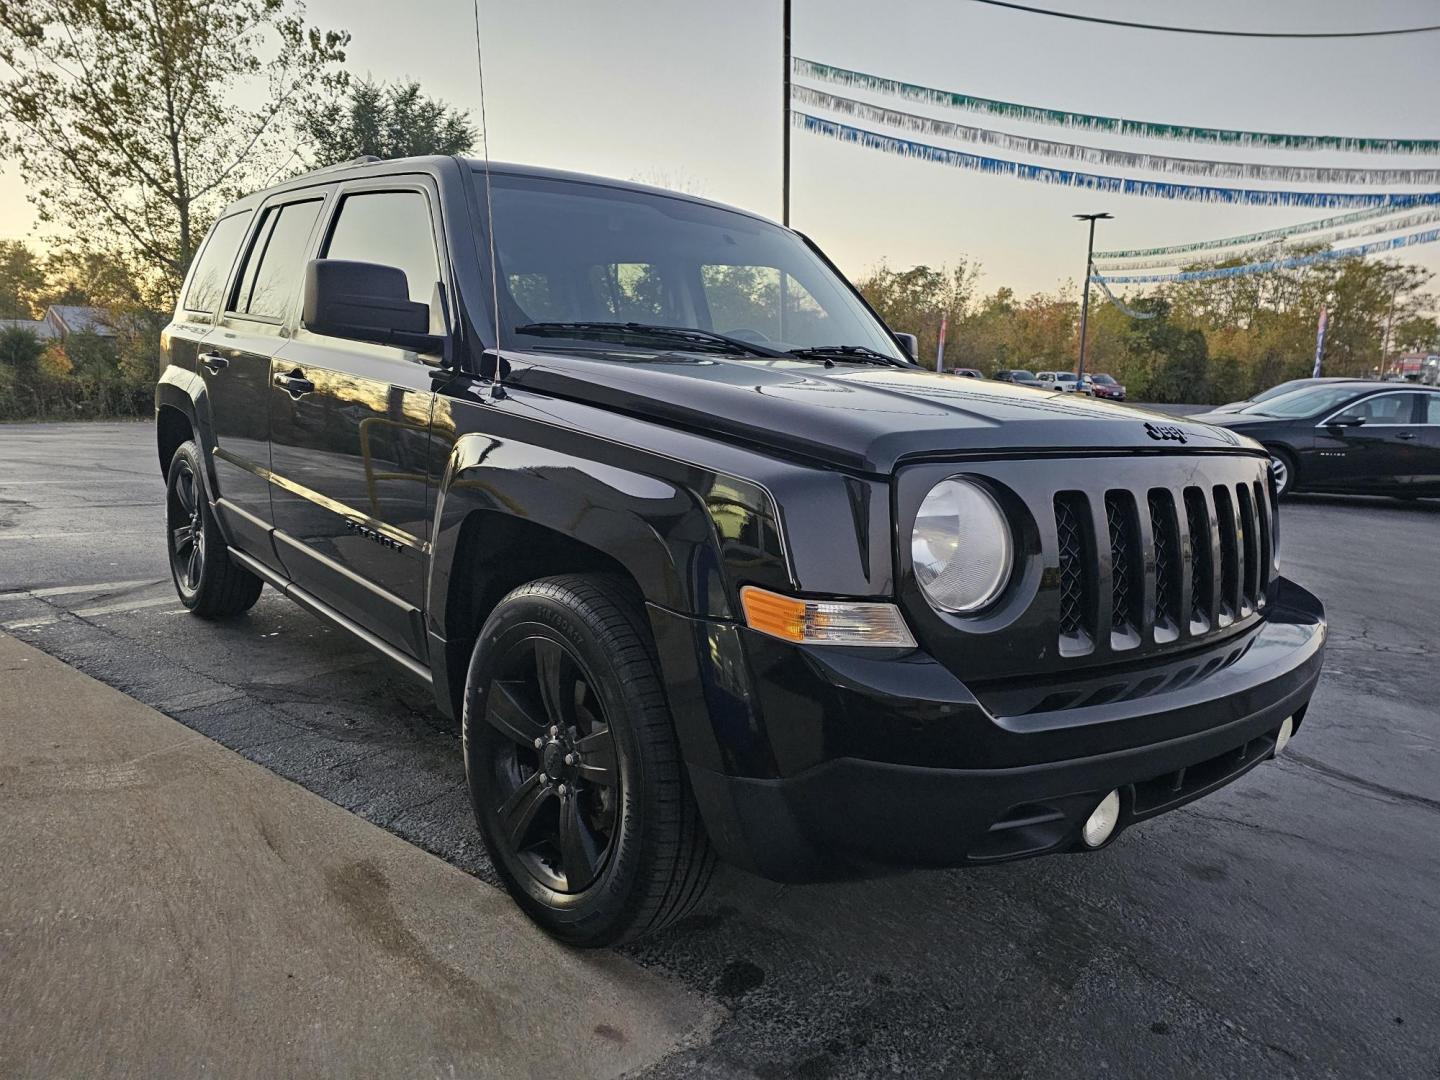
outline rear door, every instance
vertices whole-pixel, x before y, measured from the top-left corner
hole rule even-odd
[[[1416,392],[1417,403],[1416,420],[1416,466],[1414,486],[1419,489],[1416,493],[1440,494],[1440,391]]]
[[[302,279],[292,269],[302,259],[317,224],[324,197],[312,193],[279,195],[264,204],[249,237],[242,262],[227,290],[220,323],[204,342],[200,360],[209,393],[217,441],[215,461],[219,511],[230,535],[250,555],[279,570],[279,563],[270,541],[272,522],[268,410],[271,356],[283,341],[286,320]]]
[[[432,403],[431,378],[439,360],[400,348],[331,337],[301,329],[276,354],[272,376],[287,383],[270,387],[271,442],[276,546],[292,580],[307,592],[397,648],[423,660],[426,648],[421,616],[429,527],[427,503]],[[317,256],[396,266],[405,272],[412,301],[433,304],[444,265],[437,191],[427,177],[397,177],[353,182],[339,187]]]

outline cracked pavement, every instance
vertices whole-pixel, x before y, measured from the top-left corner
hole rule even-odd
[[[1323,598],[1333,622],[1325,674],[1308,718],[1286,755],[1209,798],[1129,831],[1105,853],[821,886],[785,887],[724,870],[706,904],[683,924],[624,951],[635,961],[724,1007],[726,1018],[704,1044],[681,1048],[648,1074],[657,1077],[1003,1076],[1440,1077],[1440,601],[1440,504],[1302,496],[1282,508],[1284,571]],[[354,642],[267,590],[250,615],[226,625],[196,622],[174,602],[160,541],[162,487],[148,424],[0,426],[0,627],[468,872],[494,883],[464,794],[457,731],[432,708],[428,692]]]

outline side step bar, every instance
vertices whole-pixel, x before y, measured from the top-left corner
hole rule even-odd
[[[276,590],[317,616],[338,626],[400,666],[427,686],[433,686],[433,677],[428,667],[386,642],[303,589],[284,579],[262,563],[233,547],[226,546],[229,556]]]

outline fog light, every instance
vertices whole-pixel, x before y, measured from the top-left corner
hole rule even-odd
[[[1274,753],[1278,755],[1285,747],[1293,734],[1294,728],[1294,716],[1285,719],[1280,726],[1276,738]]]
[[[1113,833],[1118,823],[1120,812],[1120,798],[1118,790],[1112,790],[1099,804],[1086,821],[1082,831],[1082,839],[1089,848],[1097,848],[1103,845]]]

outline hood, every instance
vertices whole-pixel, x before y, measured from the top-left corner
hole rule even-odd
[[[599,350],[582,352],[506,352],[511,385],[632,414],[656,422],[859,471],[888,475],[904,457],[980,451],[1051,450],[1254,450],[1248,440],[1223,429],[1085,397],[910,368],[887,368],[836,363],[832,368],[813,361],[747,359],[709,354]]]
[[[1268,417],[1255,414],[1217,410],[1211,412],[1193,415],[1187,418],[1190,422],[1224,427],[1231,429],[1258,427],[1274,424],[1292,422],[1293,418]]]

